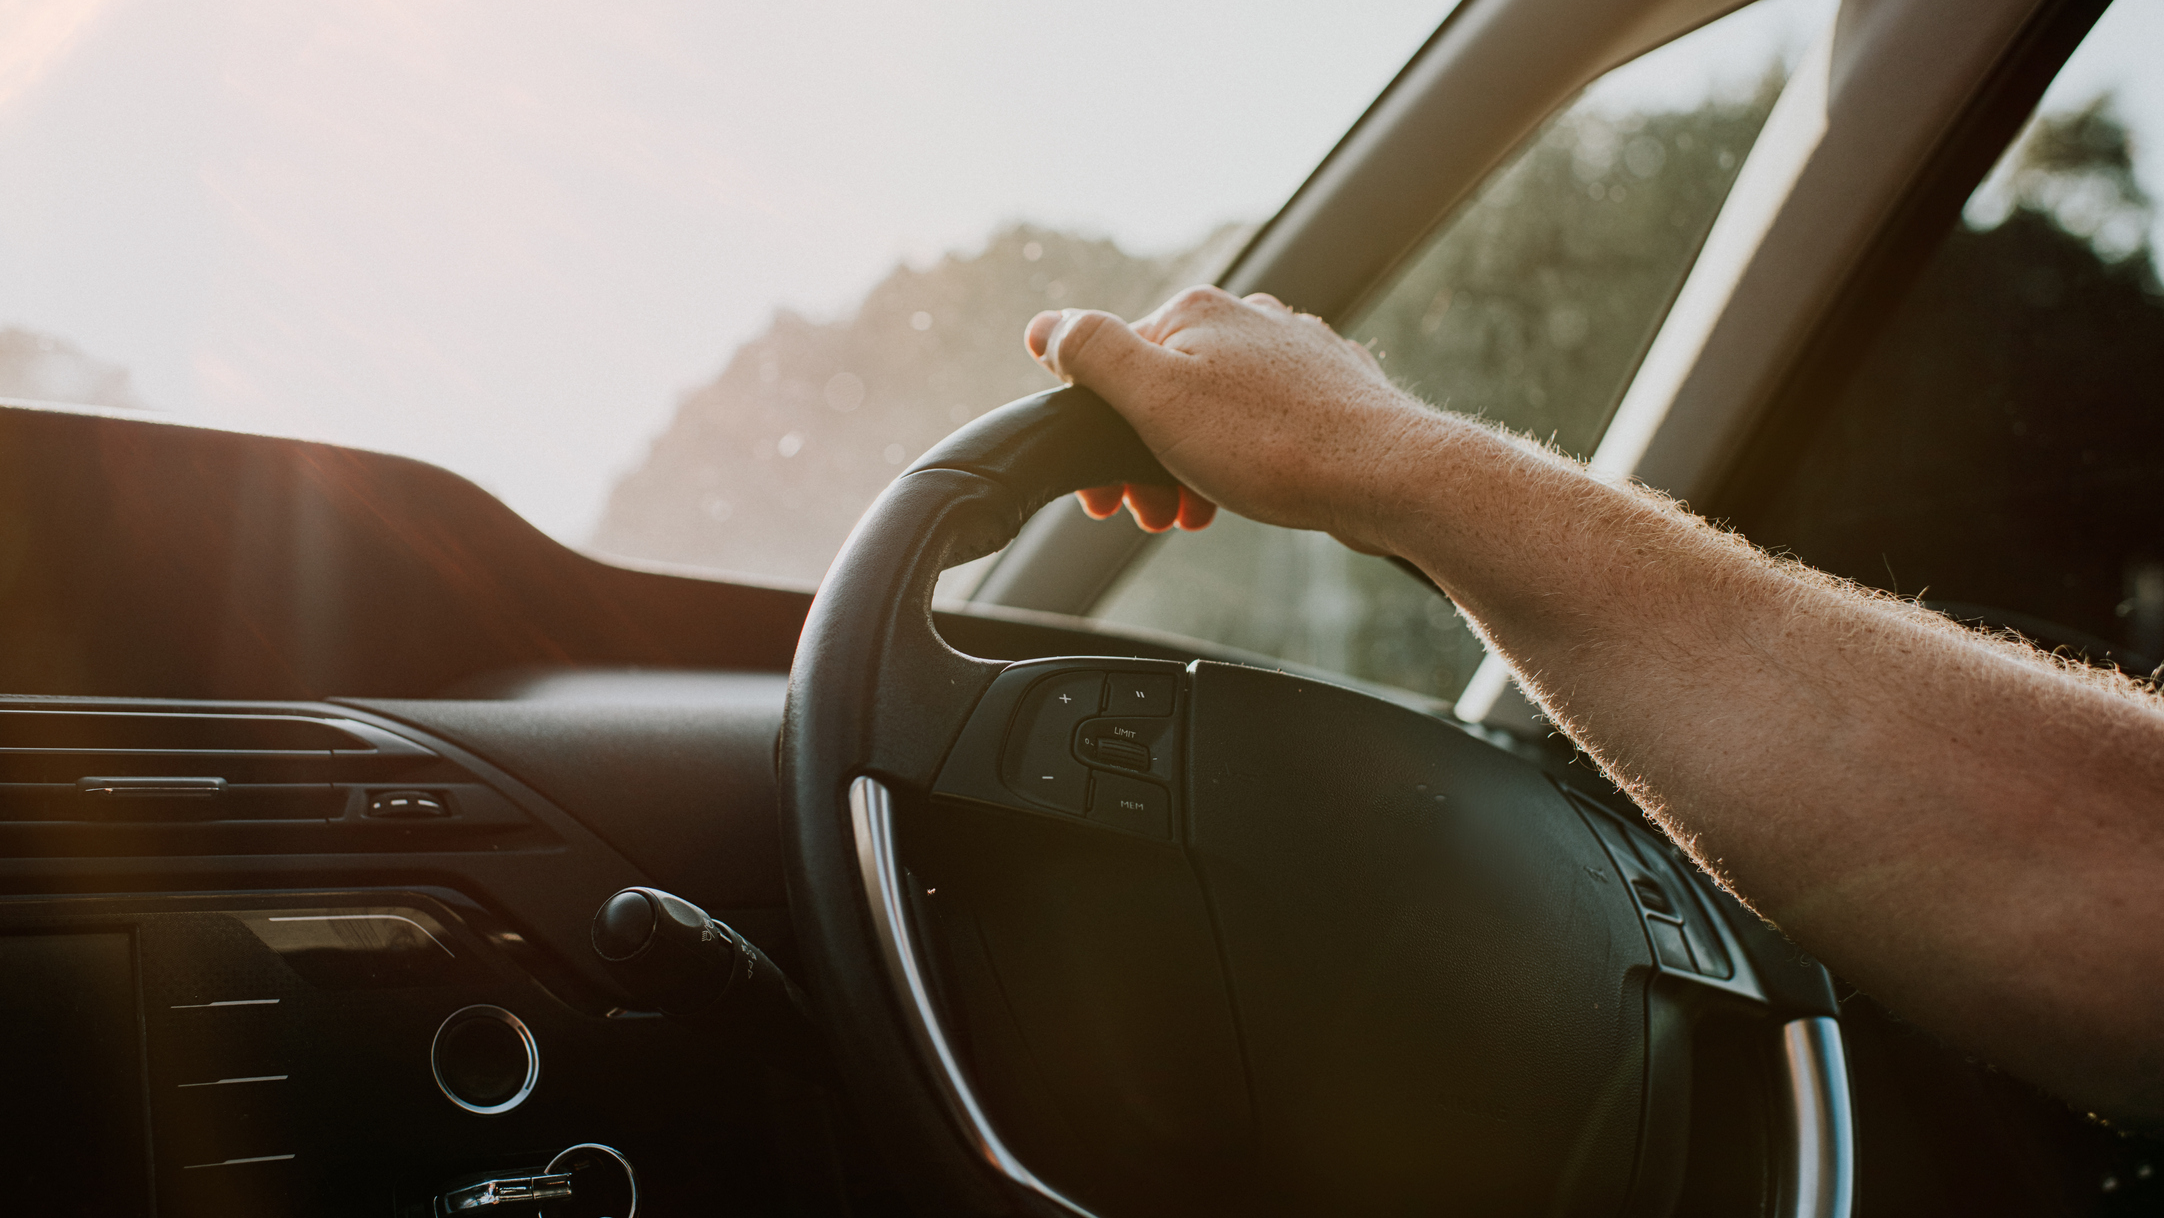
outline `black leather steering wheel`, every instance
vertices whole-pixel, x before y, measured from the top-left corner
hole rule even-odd
[[[1085,486],[1172,481],[1125,422],[1087,390],[1063,389],[1014,402],[957,432],[890,485],[856,526],[812,604],[791,676],[780,754],[790,905],[810,991],[855,1100],[921,1212],[1131,1216],[1204,1213],[1670,1213],[1682,1196],[1794,1214],[1845,1215],[1853,1169],[1836,1009],[1825,973],[1693,873],[1652,834],[1523,759],[1422,711],[1312,679],[1230,664],[1083,656],[1008,664],[959,654],[935,632],[929,604],[940,571],[1001,548],[1044,503]],[[1691,1155],[1762,1164],[1732,1180],[1691,1171]]]

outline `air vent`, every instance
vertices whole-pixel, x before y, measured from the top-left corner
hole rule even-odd
[[[127,854],[268,853],[410,849],[421,839],[495,838],[531,827],[523,813],[459,766],[390,730],[343,716],[238,709],[224,714],[193,703],[170,711],[114,708],[111,703],[78,708],[0,703],[0,857]],[[391,818],[369,810],[393,795],[428,802],[428,817]]]
[[[0,754],[30,752],[288,753],[381,752],[387,743],[393,753],[409,754],[420,751],[409,742],[359,722],[278,715],[159,713],[96,711],[0,710]]]

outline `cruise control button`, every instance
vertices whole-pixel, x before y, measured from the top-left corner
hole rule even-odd
[[[1049,757],[1025,757],[1006,777],[1011,789],[1035,802],[1059,811],[1080,815],[1085,807],[1087,779],[1086,769],[1065,756]]]
[[[1084,740],[1085,750],[1091,761],[1124,769],[1147,772],[1151,761],[1150,749],[1138,743],[1105,736]]]
[[[1112,766],[1151,774],[1165,781],[1176,779],[1176,756],[1174,721],[1168,717],[1128,717],[1124,718],[1095,718],[1080,724],[1074,746],[1081,761],[1092,766]]]
[[[1010,727],[1002,768],[1004,781],[1011,790],[1040,805],[1081,816],[1086,806],[1087,769],[1072,755],[1070,744],[1077,725],[1099,713],[1105,684],[1102,671],[1058,674],[1039,683],[1025,695]]]
[[[1093,792],[1088,819],[1114,827],[1165,839],[1171,837],[1171,822],[1169,792],[1152,783],[1100,771],[1093,774]]]
[[[1690,971],[1695,969],[1682,929],[1668,921],[1658,918],[1647,918],[1646,924],[1658,958],[1663,965],[1673,968]]]
[[[1174,678],[1169,675],[1148,675],[1113,673],[1109,680],[1110,695],[1106,713],[1114,715],[1167,715],[1171,714],[1174,691]]]

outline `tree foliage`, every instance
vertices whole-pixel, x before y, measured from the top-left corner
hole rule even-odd
[[[0,397],[137,410],[142,407],[126,368],[91,356],[69,340],[17,327],[0,328]]]
[[[1581,109],[1564,112],[1436,230],[1349,331],[1374,349],[1393,378],[1439,407],[1485,417],[1582,455],[1594,444],[1695,257],[1778,90],[1777,76],[1750,95],[1677,111],[1611,114]],[[1387,561],[1354,554],[1330,539],[1223,518],[1211,530],[1163,542],[1109,597],[1103,613],[1113,620],[1181,633],[1445,698],[1460,693],[1485,651],[1446,600]]]
[[[1138,316],[1179,286],[1211,276],[1242,234],[1227,227],[1188,251],[1161,257],[1131,255],[1112,242],[1022,224],[997,232],[977,254],[950,254],[926,269],[898,266],[846,317],[825,322],[781,311],[764,333],[738,348],[716,379],[685,395],[670,426],[653,442],[644,462],[616,486],[592,543],[603,552],[801,580],[817,580],[866,505],[893,477],[951,430],[995,406],[1057,384],[1022,350],[1021,328],[1038,310],[1080,304]]]
[[[1949,232],[1824,401],[1798,444],[1751,494],[1735,522],[1750,538],[1866,584],[1949,603],[2054,642],[2089,635],[2147,667],[2164,658],[2164,349],[2164,298],[2147,241],[2152,204],[2132,175],[2128,133],[2105,97],[2075,112],[2039,118],[1984,194],[2003,188],[2006,210],[1971,204],[1968,222]]]

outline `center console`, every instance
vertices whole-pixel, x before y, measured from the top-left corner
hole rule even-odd
[[[745,1211],[825,1210],[834,1179],[829,1099],[752,1027],[727,1036],[638,1000],[594,953],[590,921],[609,895],[646,879],[583,823],[516,778],[443,739],[361,710],[335,706],[0,700],[0,1040],[9,1056],[0,1122],[22,1170],[10,1173],[9,1212],[172,1218],[533,1213],[537,1201],[583,1178],[581,1206],[547,1208],[550,1215],[586,1213],[597,1190],[621,1218],[635,1177],[640,1212],[703,1212],[720,1180]]]
[[[37,1164],[22,1211],[175,1216],[420,1214],[457,1177],[542,1162],[567,1145],[597,1142],[619,1150],[664,1197],[678,1180],[771,1176],[756,1115],[774,1085],[755,1060],[732,1060],[674,1021],[654,1014],[585,1014],[569,1007],[529,975],[482,912],[449,892],[341,892],[17,900],[0,907],[0,966],[8,980],[2,1012],[14,1060],[28,1068],[9,1090],[13,1145]]]

